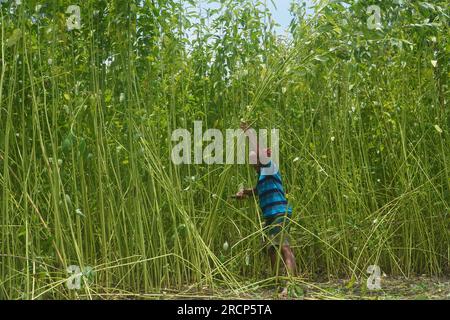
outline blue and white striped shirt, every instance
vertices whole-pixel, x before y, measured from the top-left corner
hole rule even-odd
[[[289,205],[286,198],[284,189],[283,188],[281,176],[278,170],[273,169],[274,164],[270,161],[268,165],[262,168],[259,177],[256,189],[259,198],[259,202],[265,219],[273,217],[282,214],[292,215],[292,209]]]

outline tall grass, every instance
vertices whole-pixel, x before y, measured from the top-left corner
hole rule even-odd
[[[294,19],[289,39],[276,38],[265,3],[256,6],[250,1],[230,1],[224,9],[201,16],[178,1],[113,1],[82,1],[82,29],[67,31],[65,10],[73,1],[53,1],[35,12],[34,3],[1,4],[0,143],[1,222],[0,227],[0,298],[87,298],[176,292],[234,294],[251,291],[275,283],[262,244],[263,225],[256,202],[236,203],[228,198],[240,185],[255,182],[254,172],[245,166],[213,165],[173,165],[170,160],[171,132],[177,128],[193,128],[194,120],[202,120],[209,128],[236,128],[243,116],[259,128],[281,129],[281,170],[294,210],[292,236],[303,281],[324,277],[365,278],[367,265],[378,264],[386,274],[408,276],[415,274],[444,275],[449,269],[449,241],[450,213],[448,77],[448,8],[443,0],[427,6],[417,0],[403,5],[383,1],[384,30],[367,30],[365,9],[370,3],[349,1],[351,7],[325,3],[318,4],[315,17],[306,20],[300,6],[293,4]],[[85,273],[82,290],[69,290],[66,285],[68,265],[94,268],[93,282]]]

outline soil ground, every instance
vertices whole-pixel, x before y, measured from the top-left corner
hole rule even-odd
[[[287,299],[304,300],[450,300],[450,278],[413,277],[415,278],[395,278],[383,277],[381,281],[381,290],[368,290],[365,282],[361,282],[349,280],[333,280],[325,282],[309,282],[303,279],[296,279],[288,285],[288,296],[283,296],[278,292],[282,291],[275,286],[262,288],[257,288],[243,292],[232,292],[228,290],[215,289],[214,292],[206,288],[200,290],[197,288],[190,287],[180,291],[166,289],[156,293],[134,294],[136,293],[121,293],[99,294],[95,298],[106,299],[217,299],[272,300],[283,300]]]

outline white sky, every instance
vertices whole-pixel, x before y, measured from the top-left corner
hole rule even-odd
[[[277,8],[273,7],[269,0],[268,3],[270,3],[270,8],[275,21],[281,26],[281,30],[277,30],[279,31],[283,31],[283,30],[287,29],[292,18],[289,12],[290,4],[293,0],[274,0],[275,5],[276,3]],[[312,2],[311,0],[305,0],[301,1],[297,0],[299,2],[305,2],[308,8],[309,7],[311,6]]]
[[[312,0],[274,0],[276,6],[275,8],[270,0],[266,0],[269,7],[272,13],[274,20],[281,26],[277,30],[278,33],[284,33],[287,29],[291,21],[292,17],[289,11],[290,5],[292,1],[295,1],[301,3],[305,1],[307,8],[312,6]],[[216,4],[207,4],[205,0],[203,6],[202,4],[203,8],[212,7],[216,8],[219,6]],[[308,13],[312,13],[312,10],[309,10]]]

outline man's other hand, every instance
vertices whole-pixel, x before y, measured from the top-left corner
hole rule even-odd
[[[238,200],[242,200],[246,198],[247,196],[245,192],[245,190],[242,190],[237,193],[235,193],[237,194],[233,197]]]

